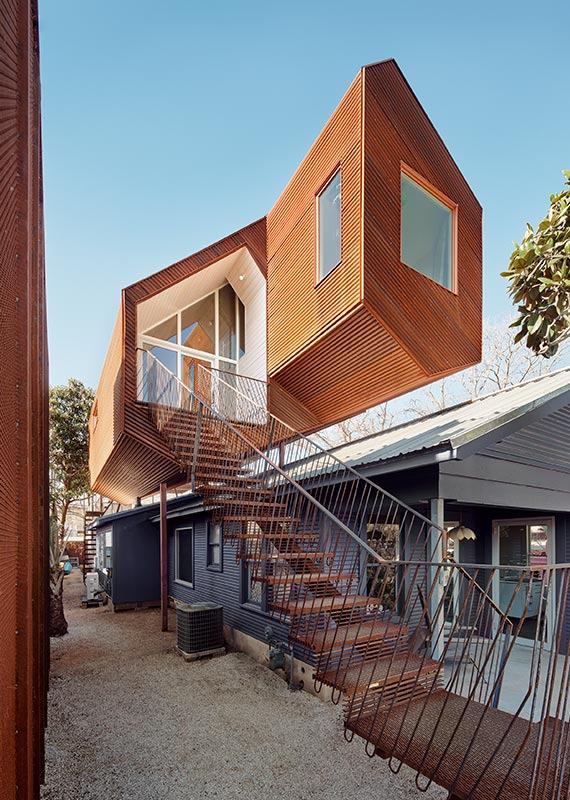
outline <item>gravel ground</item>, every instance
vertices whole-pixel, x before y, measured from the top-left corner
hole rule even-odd
[[[302,692],[289,693],[283,680],[242,653],[188,664],[174,652],[174,634],[161,634],[159,611],[149,610],[113,614],[110,608],[80,609],[83,586],[78,570],[65,579],[65,596],[69,635],[53,642],[47,742],[47,776],[41,797],[45,800],[146,800],[210,798],[265,800],[272,796],[287,796],[300,800],[335,798],[395,800],[409,797],[444,798],[447,794],[435,786],[426,795],[418,795],[413,774],[405,768],[395,777],[382,759],[367,757],[360,739],[348,744],[343,737],[339,708]]]

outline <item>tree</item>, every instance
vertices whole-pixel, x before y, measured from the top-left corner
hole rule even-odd
[[[457,374],[447,377],[412,394],[402,415],[409,417],[418,417],[438,411],[460,402],[474,400],[483,395],[515,385],[532,378],[536,378],[563,365],[567,356],[567,350],[561,349],[548,361],[537,357],[534,352],[530,351],[515,333],[508,321],[498,322],[485,321],[483,327],[483,336],[482,359],[480,363]]]
[[[395,423],[395,415],[392,411],[389,404],[385,402],[356,416],[347,419],[323,430],[316,435],[322,444],[327,447],[332,447],[353,441],[378,432],[390,427]]]
[[[68,630],[63,611],[63,571],[59,567],[65,547],[67,514],[72,503],[90,494],[88,459],[89,436],[88,431],[89,416],[94,400],[94,392],[78,380],[70,379],[66,386],[55,386],[50,389],[50,497],[52,523],[51,528],[50,573],[50,635],[64,635]]]
[[[529,223],[520,245],[516,244],[507,271],[500,273],[509,280],[509,293],[518,307],[519,316],[511,325],[518,330],[515,341],[521,341],[526,338],[526,346],[536,354],[549,358],[556,354],[560,343],[570,338],[570,171],[564,170],[565,188],[558,194],[550,196],[550,209],[535,231]]]

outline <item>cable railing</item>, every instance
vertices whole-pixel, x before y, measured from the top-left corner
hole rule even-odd
[[[139,360],[139,392],[154,423],[214,518],[222,522],[224,539],[236,544],[236,557],[247,564],[252,585],[262,588],[264,609],[285,624],[298,656],[313,665],[316,690],[327,686],[334,702],[343,702],[347,739],[356,734],[366,740],[368,754],[385,756],[396,773],[404,762],[416,770],[418,788],[426,789],[433,780],[458,797],[483,800],[567,798],[569,767],[569,672],[568,565],[517,568],[483,564],[457,564],[445,558],[445,534],[439,527],[270,415],[263,406],[265,384],[210,371],[199,375],[194,393],[147,352]]]

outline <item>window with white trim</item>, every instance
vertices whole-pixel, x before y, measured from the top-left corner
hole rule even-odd
[[[208,522],[207,547],[207,567],[213,570],[222,571],[222,538],[223,536],[221,523]]]
[[[337,267],[341,260],[341,172],[340,167],[317,196],[318,240],[318,280],[320,281]]]
[[[444,202],[443,196],[435,190],[430,191],[429,186],[421,183],[402,171],[401,178],[401,259],[403,263],[450,290],[454,290],[455,207],[450,201]]]
[[[176,528],[175,535],[175,581],[186,584],[193,587],[194,581],[194,532],[192,527]]]

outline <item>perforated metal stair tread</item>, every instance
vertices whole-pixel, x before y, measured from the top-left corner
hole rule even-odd
[[[356,577],[356,573],[315,573],[293,573],[288,575],[256,576],[257,581],[271,584],[304,583],[310,584],[313,583],[324,583],[328,582],[352,580]]]
[[[353,609],[375,604],[373,599],[363,595],[339,595],[341,596],[329,597],[301,598],[297,601],[291,601],[283,603],[277,602],[269,604],[270,608],[278,612],[287,614],[291,616],[299,616],[323,613],[350,613]]]
[[[232,538],[247,540],[255,540],[257,541],[266,539],[278,542],[281,540],[288,542],[297,540],[310,541],[314,541],[319,538],[317,534],[304,534],[285,532],[278,532],[274,533],[264,532],[257,533],[233,534]],[[290,520],[293,521],[300,521],[298,518]],[[225,516],[226,520],[232,518]],[[239,517],[241,522],[243,518]]]
[[[388,684],[406,683],[417,678],[418,682],[423,676],[442,670],[442,663],[407,652],[397,652],[372,661],[362,661],[348,668],[332,669],[322,674],[317,673],[317,678],[325,684],[340,689],[346,694],[350,694]]]
[[[408,632],[407,628],[399,625],[382,621],[362,621],[364,622],[330,628],[324,631],[317,631],[311,634],[291,634],[291,638],[298,643],[306,645],[315,652],[320,652],[351,646],[359,642],[364,645],[369,642],[374,642],[386,639],[393,640],[397,638],[404,640]]]
[[[309,552],[303,551],[301,552],[279,552],[270,554],[266,553],[256,554],[249,556],[249,560],[258,561],[262,561],[277,562],[281,560],[290,561],[312,561],[316,559],[330,558],[334,557],[334,553],[328,552]]]
[[[347,722],[347,728],[375,744],[379,755],[395,757],[447,789],[457,797],[472,800],[517,800],[527,796],[535,773],[535,797],[541,800],[551,800],[555,797],[566,798],[570,789],[568,773],[564,776],[561,793],[554,794],[553,786],[560,753],[564,753],[570,724],[559,722],[544,726],[542,750],[536,750],[539,746],[539,726],[500,710],[491,708],[443,690],[439,690],[425,697]]]

